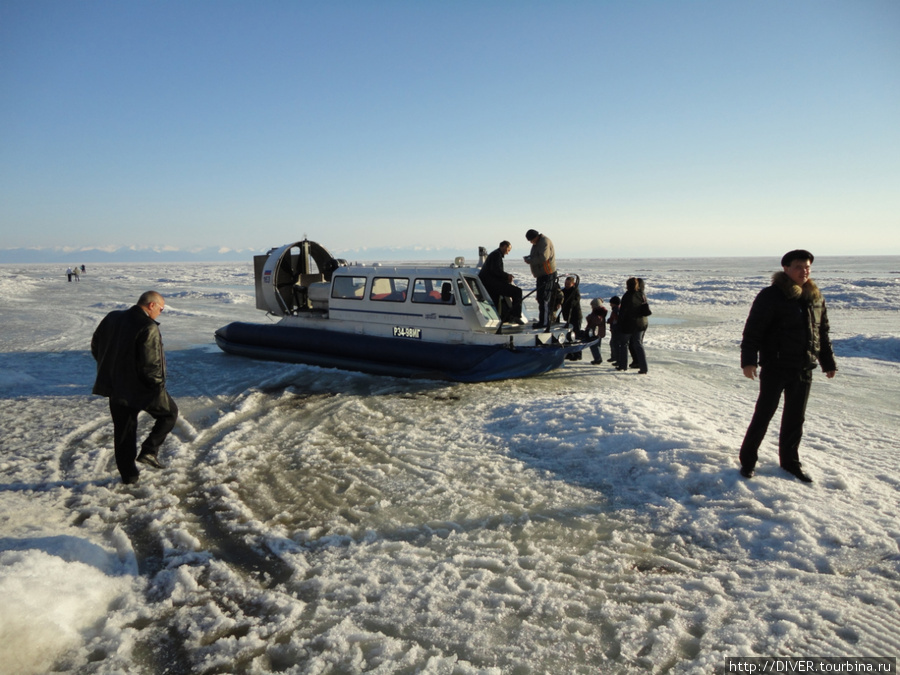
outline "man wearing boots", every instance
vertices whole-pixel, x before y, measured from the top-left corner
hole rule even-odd
[[[779,457],[781,467],[803,482],[813,481],[802,469],[798,452],[813,371],[818,363],[829,379],[834,377],[837,369],[829,334],[829,325],[824,299],[810,276],[814,255],[806,250],[793,250],[784,255],[781,262],[784,271],[775,273],[772,284],[757,295],[745,324],[741,346],[741,366],[746,377],[754,380],[759,366],[759,394],[754,413],[740,450],[741,476],[752,478],[758,457],[758,450],[783,394],[784,402],[779,439]]]
[[[524,261],[529,265],[532,273],[536,280],[536,298],[539,308],[539,320],[534,324],[534,328],[547,328],[552,322],[552,315],[555,308],[551,306],[557,285],[557,273],[555,257],[555,252],[552,241],[546,236],[530,228],[526,233],[526,238],[532,246],[530,254],[524,257]]]
[[[165,301],[159,293],[148,290],[131,309],[110,312],[100,323],[92,338],[91,351],[97,363],[97,374],[92,393],[107,397],[114,426],[114,441],[116,464],[125,484],[138,483],[139,474],[136,461],[156,468],[164,468],[157,456],[159,448],[176,423],[178,412],[177,405],[166,389],[166,372],[164,351],[158,324],[156,320],[165,308]],[[143,410],[156,420],[141,448],[141,453],[136,457],[138,415]]]

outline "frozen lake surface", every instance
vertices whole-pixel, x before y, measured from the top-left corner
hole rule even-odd
[[[816,373],[800,456],[815,482],[804,486],[778,468],[775,427],[761,449],[757,477],[747,482],[738,475],[737,450],[754,407],[757,385],[740,375],[738,345],[749,304],[776,268],[778,259],[570,260],[561,269],[581,275],[583,302],[622,293],[628,275],[645,277],[653,313],[646,338],[650,375],[575,362],[539,378],[483,384],[434,383],[248,360],[223,354],[213,344],[213,330],[233,320],[270,321],[254,307],[252,265],[98,264],[71,284],[58,266],[0,265],[0,673],[512,673],[720,673],[728,656],[896,656],[900,651],[900,423],[900,257],[817,259],[812,273],[827,299],[839,369],[834,381]],[[171,391],[183,417],[161,454],[166,470],[143,470],[139,486],[122,486],[115,470],[107,400],[92,395],[91,333],[107,311],[130,306],[148,288],[167,297],[160,325],[167,350]]]

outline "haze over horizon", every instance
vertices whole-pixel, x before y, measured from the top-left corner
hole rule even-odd
[[[51,265],[63,267],[104,264],[157,263],[251,263],[254,256],[264,254],[276,247],[267,246],[243,249],[190,248],[186,249],[122,248],[110,249],[34,248],[0,249],[0,265]],[[472,266],[478,263],[478,246],[461,245],[456,247],[434,248],[397,247],[348,249],[325,247],[337,258],[342,258],[352,263],[402,263],[406,262],[451,263],[460,255]],[[669,260],[699,261],[758,260],[765,267],[777,271],[782,252],[775,252],[765,255],[742,256],[738,255],[632,255],[584,256],[564,250],[557,260],[563,263],[582,261],[635,261],[644,264]],[[858,259],[869,259],[873,264],[900,259],[900,255],[886,254],[816,254],[816,269],[831,261]],[[513,256],[506,262],[509,272],[523,265],[520,257]]]
[[[819,255],[900,255],[900,3],[887,0],[762,2],[474,2],[438,3],[139,1],[0,0],[0,249],[157,247],[264,250],[308,236],[334,251],[366,249],[474,249],[510,239],[514,257],[526,253],[525,230],[533,227],[551,236],[562,258],[598,258],[774,255],[801,246]]]

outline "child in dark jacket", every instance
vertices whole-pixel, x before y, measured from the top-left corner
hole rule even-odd
[[[598,342],[590,347],[593,358],[592,364],[597,365],[603,363],[601,352],[601,348],[603,339],[606,335],[606,319],[608,311],[601,298],[595,298],[590,302],[592,310],[586,319],[587,332],[589,338],[598,337]]]
[[[619,330],[619,318],[620,300],[619,296],[613,296],[610,300],[610,317],[607,322],[610,329],[610,335],[611,357],[609,360],[614,366],[618,367],[617,363],[620,357],[616,352],[617,338]],[[626,352],[622,360],[627,368],[627,360],[628,356]]]

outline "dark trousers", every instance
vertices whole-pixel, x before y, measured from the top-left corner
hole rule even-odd
[[[137,453],[137,438],[138,416],[141,410],[117,403],[110,399],[109,406],[114,426],[114,442],[116,465],[124,481],[136,477],[139,473],[135,460]],[[143,410],[155,419],[155,423],[141,447],[141,453],[156,455],[160,446],[174,427],[178,416],[178,408],[172,397],[165,393],[168,400],[168,406],[152,406]]]
[[[636,366],[640,372],[648,372],[648,366],[646,358],[646,353],[643,345],[644,335],[646,331],[639,330],[631,334],[628,345],[628,351],[633,357]]]
[[[506,321],[512,321],[520,318],[522,313],[523,293],[522,289],[510,283],[499,284],[488,286],[488,291],[500,315],[501,320]],[[503,305],[505,306],[501,307],[501,298]]]
[[[612,357],[618,370],[627,370],[629,365],[628,358],[629,353],[628,350],[632,334],[630,333],[625,333],[616,326],[612,331]]]
[[[758,460],[758,450],[766,434],[769,423],[776,412],[783,393],[784,401],[779,438],[779,457],[781,466],[788,469],[800,468],[799,445],[801,441],[806,408],[812,380],[812,372],[807,370],[761,368],[759,376],[759,394],[754,413],[740,450],[740,462],[743,467],[752,469]]]
[[[557,275],[553,273],[536,278],[536,298],[539,308],[539,315],[538,324],[542,326],[549,326],[552,320],[553,308],[550,307],[557,281]]]

